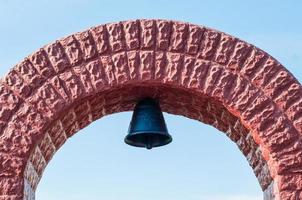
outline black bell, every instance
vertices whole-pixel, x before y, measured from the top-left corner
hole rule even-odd
[[[138,103],[135,107],[129,127],[128,134],[125,138],[125,142],[130,145],[138,147],[144,147],[148,149],[152,149],[153,147],[157,147],[165,145],[171,142],[173,138],[169,134],[165,123],[164,118],[159,105],[156,100],[150,98],[146,98],[138,102]]]

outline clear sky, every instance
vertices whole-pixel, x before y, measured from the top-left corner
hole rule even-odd
[[[103,199],[112,200],[120,199],[127,200],[184,200],[262,200],[262,192],[252,171],[244,157],[235,145],[222,133],[213,128],[199,122],[187,119],[179,116],[165,115],[169,131],[175,140],[169,145],[149,151],[128,146],[123,143],[131,116],[129,112],[111,115],[96,121],[70,139],[56,154],[46,169],[36,193],[36,200],[80,200],[84,199],[95,200]],[[283,1],[279,0],[228,1],[156,0],[130,0],[126,1],[110,0],[59,0],[0,0],[0,75],[4,76],[9,69],[28,55],[42,46],[64,36],[83,30],[95,25],[123,20],[142,18],[157,18],[177,20],[212,27],[240,38],[261,48],[276,58],[285,66],[302,82],[302,1],[296,0]]]

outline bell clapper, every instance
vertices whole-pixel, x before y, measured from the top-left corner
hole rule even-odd
[[[149,150],[153,149],[152,148],[152,143],[150,142],[150,138],[148,135],[147,137],[146,141],[147,139],[146,144],[146,148]]]
[[[149,151],[150,150],[152,149],[152,146],[149,142],[146,147]]]

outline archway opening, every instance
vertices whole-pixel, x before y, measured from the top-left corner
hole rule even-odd
[[[174,138],[174,142],[164,148],[154,149],[150,151],[131,147],[122,143],[132,112],[123,112],[101,118],[85,128],[68,140],[55,155],[47,167],[36,191],[36,199],[48,200],[53,199],[68,199],[72,200],[88,198],[92,200],[99,199],[147,199],[189,199],[193,200],[202,199],[206,200],[245,199],[258,200],[262,199],[262,191],[248,163],[234,142],[230,141],[225,134],[210,126],[205,125],[195,120],[191,120],[180,116],[165,114],[169,129]]]

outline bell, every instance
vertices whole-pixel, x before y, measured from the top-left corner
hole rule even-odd
[[[159,105],[157,101],[150,98],[146,98],[140,101],[139,101],[137,105],[135,106],[134,110],[128,131],[128,135],[125,138],[125,143],[126,143],[132,146],[140,147],[144,147],[148,149],[152,149],[153,147],[157,147],[165,145],[171,142],[173,138],[169,134],[166,126],[164,118]]]

